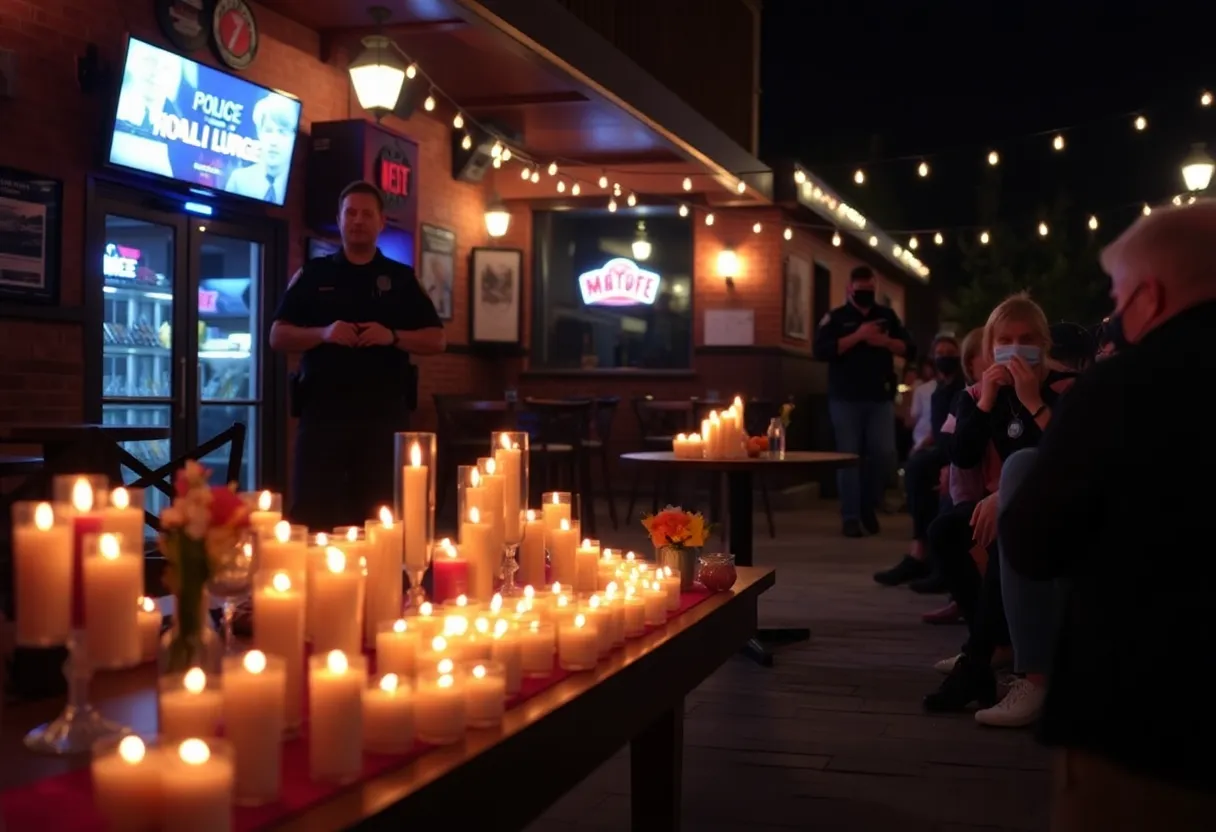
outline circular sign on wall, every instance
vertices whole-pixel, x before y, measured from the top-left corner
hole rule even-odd
[[[235,70],[243,70],[253,62],[257,54],[259,37],[256,21],[249,5],[243,0],[215,0],[215,7],[212,14],[211,37],[216,54],[226,65]]]
[[[206,46],[209,33],[209,22],[206,12],[206,0],[155,0],[155,13],[162,32],[174,46],[185,52],[194,52]]]

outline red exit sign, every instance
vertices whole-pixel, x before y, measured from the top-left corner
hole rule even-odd
[[[410,191],[410,178],[411,170],[410,166],[402,162],[389,159],[380,158],[378,186],[388,195],[404,198],[408,196]]]

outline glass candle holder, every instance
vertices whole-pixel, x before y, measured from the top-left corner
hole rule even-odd
[[[308,629],[311,634],[314,651],[343,650],[353,655],[361,651],[363,640],[363,606],[364,576],[362,566],[338,546],[330,546],[325,551],[323,559],[314,568],[309,586]]]
[[[403,542],[402,547],[404,563],[411,582],[410,604],[416,607],[426,600],[421,581],[428,567],[434,535],[434,520],[436,500],[437,438],[433,432],[403,432],[395,434],[394,473],[394,511],[402,529]]]
[[[288,679],[285,659],[252,649],[244,654],[225,656],[222,661],[223,717],[225,736],[232,744],[237,772],[236,801],[243,806],[263,805],[278,799],[281,789],[281,745],[286,726],[286,694]]]
[[[126,734],[99,739],[92,745],[91,772],[94,804],[108,829],[134,832],[160,828],[163,805],[161,790],[162,751],[155,739]]]
[[[545,678],[551,675],[554,669],[554,659],[556,652],[556,629],[551,622],[535,619],[522,624],[519,631],[520,641],[521,663],[523,675],[528,678]]]
[[[138,601],[137,618],[141,644],[141,662],[146,663],[155,661],[157,657],[164,623],[164,616],[155,599],[145,596]]]
[[[458,466],[458,516],[460,553],[468,565],[468,595],[475,600],[487,602],[494,592],[495,580],[500,571],[502,549],[499,540],[501,524],[501,478],[494,476],[491,480],[484,477],[479,468],[472,466]],[[497,515],[499,526],[494,524]]]
[[[543,587],[547,581],[545,526],[542,511],[529,509],[523,512],[522,529],[522,539],[517,552],[517,561],[518,571],[515,577],[515,584],[521,588],[518,594],[523,594],[523,587]]]
[[[394,674],[403,678],[412,677],[416,672],[417,658],[422,642],[422,628],[404,617],[395,620],[380,622],[375,642],[377,672],[384,674]]]
[[[223,699],[220,676],[208,674],[201,668],[193,668],[183,673],[169,674],[158,678],[158,725],[160,737],[169,742],[179,742],[192,737],[207,738],[216,736],[223,717]]]
[[[420,675],[416,681],[415,698],[415,724],[416,736],[421,741],[436,745],[448,745],[461,741],[465,734],[467,723],[464,677],[456,672],[454,664],[450,661],[440,662],[437,669]]]
[[[611,606],[605,602],[604,597],[596,593],[580,599],[578,610],[596,630],[597,638],[597,655],[602,658],[610,652],[614,644],[614,618]]]
[[[547,492],[542,495],[541,509],[544,526],[545,544],[549,565],[547,581],[573,585],[577,579],[577,569],[576,554],[579,538],[577,503],[570,492]]]
[[[367,684],[367,658],[360,653],[348,654],[339,649],[311,657],[309,663],[309,753],[311,777],[315,781],[344,783],[356,780],[362,769],[363,730],[362,725],[362,697]]]
[[[282,657],[286,676],[286,697],[284,703],[284,724],[286,733],[294,733],[302,724],[304,717],[303,693],[305,681],[306,590],[303,576],[285,571],[270,572],[260,571],[255,577],[253,592],[253,646],[268,656]]]
[[[410,677],[392,673],[386,673],[373,678],[362,694],[362,715],[363,749],[371,753],[388,754],[404,754],[413,747],[415,740],[415,707],[414,686]]]
[[[404,604],[402,581],[404,567],[402,526],[395,520],[389,506],[381,506],[378,518],[365,522],[367,572],[365,612],[365,639],[367,643],[374,643],[381,623],[398,619],[401,614]]]
[[[711,592],[722,592],[730,590],[737,580],[737,573],[734,554],[713,553],[701,556],[698,561],[697,581],[707,590]]]
[[[576,548],[575,559],[576,563],[574,589],[578,593],[591,593],[597,589],[600,551],[601,553],[600,541],[596,539],[584,538]]]
[[[161,756],[162,828],[178,830],[225,830],[231,828],[236,770],[232,744],[226,739],[189,738],[173,747],[166,746]]]
[[[292,524],[285,520],[281,520],[268,528],[264,527],[253,530],[256,534],[254,541],[257,570],[262,573],[286,572],[294,577],[299,576],[302,582],[307,569],[307,554],[309,547],[309,531],[306,526]]]
[[[73,524],[69,513],[46,502],[20,501],[12,505],[13,549],[16,617],[15,624],[16,644],[26,647],[45,647],[65,645],[69,639],[72,621],[71,611],[72,593],[64,590],[73,584]]]
[[[521,689],[523,673],[520,634],[520,621],[501,619],[495,620],[490,637],[491,645],[490,658],[503,667],[507,696],[514,696]]]
[[[255,539],[262,534],[273,529],[274,525],[283,519],[283,494],[265,490],[260,491],[242,492],[238,495],[243,501],[249,511],[249,524]]]
[[[123,537],[125,545],[136,550],[143,556],[146,549],[145,493],[144,489],[119,486],[109,491],[106,507],[103,511],[103,531],[119,534]]]
[[[496,431],[491,433],[491,449],[498,474],[504,478],[504,517],[506,524],[506,543],[519,545],[523,538],[523,528],[520,522],[527,505],[530,485],[529,475],[530,439],[528,432],[512,431]]]
[[[497,661],[477,659],[467,662],[461,669],[465,675],[464,682],[467,727],[475,728],[495,728],[500,726],[504,715],[507,696],[506,674],[504,666]]]
[[[454,600],[461,595],[468,596],[470,580],[470,564],[461,551],[449,539],[444,538],[435,546],[432,564],[432,588],[433,602],[437,604],[445,604]]]
[[[117,534],[101,533],[84,538],[83,585],[86,641],[92,665],[96,668],[113,669],[133,667],[140,663],[142,650],[138,622],[139,603],[143,586],[143,556],[138,551],[127,548],[126,541]]]

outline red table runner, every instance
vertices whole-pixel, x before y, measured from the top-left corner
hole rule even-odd
[[[0,793],[0,819],[7,823],[7,832],[103,832],[106,828],[93,803],[90,770],[87,766],[69,773],[43,779]],[[409,753],[393,755],[364,754],[363,771],[356,783],[339,786],[314,782],[310,779],[307,728],[306,723],[301,736],[285,741],[283,745],[281,798],[278,802],[255,808],[235,808],[233,829],[237,832],[251,832],[285,820],[310,808],[337,793],[391,770],[401,768],[435,747],[418,741]],[[524,679],[520,691],[508,701],[508,708],[513,708],[573,675],[555,665],[553,674],[543,679]],[[682,614],[710,596],[701,592],[682,593],[680,608],[669,616]]]

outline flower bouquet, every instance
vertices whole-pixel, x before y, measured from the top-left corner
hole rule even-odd
[[[216,639],[206,624],[204,594],[209,584],[222,574],[234,558],[243,556],[243,540],[249,524],[249,509],[236,493],[235,486],[213,486],[209,484],[210,471],[195,461],[188,461],[174,478],[175,500],[161,513],[158,547],[167,562],[163,581],[176,598],[175,623],[169,633],[162,670],[166,672],[182,672],[194,666],[214,665],[217,660],[207,657],[206,638]]]
[[[669,505],[657,514],[644,516],[641,521],[656,549],[656,559],[660,566],[667,566],[679,572],[682,592],[691,589],[696,574],[697,551],[703,547],[715,530],[700,513],[686,511],[682,508]]]

